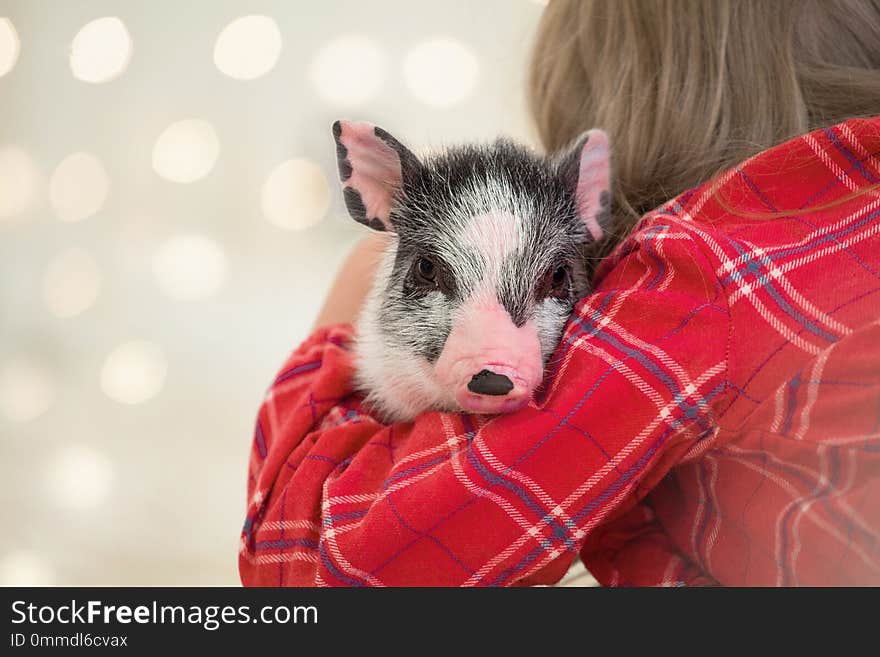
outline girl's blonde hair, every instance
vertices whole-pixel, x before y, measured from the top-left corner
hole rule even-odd
[[[539,28],[530,68],[529,103],[543,145],[550,153],[566,145],[587,128],[601,127],[610,135],[614,157],[614,212],[618,221],[618,236],[627,233],[639,215],[760,151],[799,134],[852,117],[880,115],[880,0],[550,0]]]

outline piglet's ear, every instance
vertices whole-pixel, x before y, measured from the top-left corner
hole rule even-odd
[[[339,174],[346,206],[352,217],[357,221],[379,231],[395,231],[390,216],[395,201],[402,192],[404,180],[415,173],[420,164],[417,157],[392,136],[382,129],[367,123],[343,121],[336,121],[332,128],[336,143]]]
[[[610,151],[608,137],[602,130],[592,129],[581,135],[561,157],[560,170],[567,181],[574,187],[577,212],[591,237],[598,242],[610,228],[610,205],[611,201],[610,182]]]

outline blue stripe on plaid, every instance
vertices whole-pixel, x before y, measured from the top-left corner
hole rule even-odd
[[[356,520],[368,514],[368,510],[364,510],[352,511],[329,515],[324,518],[323,524],[328,525],[332,525],[333,523],[342,522],[349,520]]]
[[[654,248],[655,236],[668,230],[669,225],[658,224],[646,231],[643,242],[645,251],[654,264],[657,272],[653,279],[646,285],[645,289],[649,290],[655,288],[660,282],[666,274],[667,270],[666,266]]]
[[[799,208],[802,210],[811,206],[828,193],[834,186],[842,183],[843,177],[851,174],[853,167],[849,167],[840,174],[842,175],[836,177],[822,188],[808,198]],[[863,157],[857,159],[856,161],[860,164],[869,159],[880,156],[880,150],[868,153]]]
[[[611,456],[602,444],[589,432],[575,424],[571,420],[573,413],[570,412],[563,418],[548,409],[541,409],[546,413],[553,415],[558,421],[560,425],[568,427],[584,436],[603,456],[606,460],[611,461]],[[616,464],[614,467],[619,474],[619,469]],[[614,370],[612,368],[609,372]]]
[[[677,327],[661,338],[655,341],[658,344],[676,335],[687,326],[692,319],[706,309],[720,312],[729,319],[730,314],[727,308],[719,305],[713,301],[705,303],[695,307],[684,317]]]
[[[321,366],[322,362],[321,360],[317,360],[299,365],[279,375],[273,383],[273,386],[277,385],[282,382],[293,377],[316,369]]]
[[[786,301],[774,285],[770,283],[768,277],[762,275],[757,282],[761,283],[763,287],[776,303],[778,307],[801,324],[805,328],[811,333],[830,342],[836,342],[840,337],[823,329],[817,324],[802,313],[797,310]]]
[[[318,542],[312,539],[296,538],[287,538],[289,539],[271,540],[267,540],[256,542],[256,550],[262,550],[283,549],[294,547],[305,547],[313,550],[318,548]]]
[[[678,388],[672,376],[663,371],[659,362],[654,360],[641,349],[625,345],[615,336],[599,326],[602,316],[600,308],[589,313],[589,318],[582,315],[573,316],[572,322],[581,329],[570,336],[569,343],[577,338],[586,333],[593,337],[597,337],[621,352],[634,359],[653,375],[657,380],[661,382],[674,394],[678,392]]]
[[[559,365],[563,362],[565,357],[573,346],[576,339],[585,333],[583,327],[578,327],[578,319],[584,308],[577,308],[569,318],[564,334],[556,353],[550,360],[546,369],[544,380],[547,381],[552,380],[557,374]],[[614,293],[610,293],[602,296],[599,305],[599,312],[603,311],[610,303]],[[572,327],[577,327],[577,331],[572,331]],[[546,388],[543,392],[547,392]]]
[[[797,396],[801,383],[800,374],[798,373],[787,383],[786,398],[786,406],[783,424],[781,425],[780,433],[785,436],[789,435],[793,421],[793,417],[797,404]]]
[[[811,500],[818,500],[834,490],[839,476],[840,466],[837,451],[832,449],[829,453],[831,460],[831,474],[823,486],[821,477],[811,494],[805,498],[799,500],[797,504],[791,504],[785,512],[781,520],[781,545],[780,554],[789,556],[788,548],[789,536],[794,529],[788,526],[792,523],[792,514],[803,507],[804,502]],[[782,586],[789,586],[796,585],[793,570],[793,564],[789,565],[786,559],[783,559],[782,568],[783,579]]]
[[[264,434],[259,419],[258,419],[256,424],[255,433],[255,442],[257,446],[259,455],[263,459],[265,459],[267,454],[267,449],[266,447]]]
[[[323,538],[319,543],[318,549],[320,558],[322,563],[335,578],[353,587],[365,587],[369,583],[364,579],[356,579],[347,575],[337,568],[328,554],[326,548]]]
[[[734,391],[738,396],[743,398],[756,405],[760,404],[764,401],[754,397],[750,395],[743,389],[737,386],[731,382],[728,382],[728,387]]]
[[[839,337],[823,329],[810,319],[796,309],[784,299],[782,295],[772,282],[770,276],[760,267],[767,264],[772,260],[779,259],[780,254],[774,254],[774,257],[763,256],[756,258],[746,249],[735,240],[729,239],[729,243],[737,252],[741,256],[746,256],[743,266],[726,277],[721,284],[728,284],[733,281],[739,281],[745,278],[747,272],[753,274],[755,278],[754,282],[759,284],[761,288],[765,289],[780,309],[811,333],[830,342],[836,342]]]
[[[709,493],[708,470],[708,465],[704,459],[697,464],[698,481],[702,490],[706,491],[706,497],[705,504],[702,515],[699,520],[694,540],[695,546],[695,556],[699,561],[704,570],[708,572],[706,561],[705,551],[700,551],[703,544],[703,537],[708,526],[710,518],[714,512],[714,504]]]
[[[588,400],[596,390],[600,388],[607,378],[612,374],[618,371],[618,366],[630,358],[629,356],[623,359],[619,359],[613,363],[599,376],[594,384],[584,393],[563,418],[554,416],[558,424],[540,440],[530,448],[512,464],[510,468],[517,467],[519,463],[526,459],[552,437],[564,427],[568,427],[576,431],[580,430],[568,422],[575,415]],[[582,327],[577,332],[565,339],[566,347],[571,348],[575,339],[589,331]],[[610,301],[612,295],[608,294],[603,298],[599,308],[600,312],[605,309]],[[572,322],[576,324],[580,322],[579,317],[573,317]],[[547,413],[547,409],[541,408],[541,411]]]
[[[583,329],[579,332],[574,334],[568,339],[572,341],[584,333],[587,333],[604,341],[638,362],[669,390],[676,404],[681,406],[690,395],[684,394],[673,378],[661,369],[662,363],[654,359],[642,349],[627,346],[621,343],[617,337],[605,330],[597,328],[601,317],[600,310],[590,312],[590,318],[579,315],[573,318],[573,322]],[[699,403],[695,406],[691,406],[686,409],[687,417],[696,418]],[[612,367],[616,368],[617,364],[623,364],[624,360],[618,360]],[[595,390],[602,381],[598,381],[591,390]],[[701,423],[705,420],[701,419]]]
[[[772,350],[768,354],[757,366],[746,379],[742,385],[741,390],[748,388],[756,378],[781,351],[791,344],[788,339],[782,338],[777,346]],[[840,310],[849,306],[873,294],[880,293],[880,286],[878,286],[856,295],[848,299],[841,302],[826,313],[833,318]],[[719,412],[718,416],[721,420],[733,406],[733,400],[729,405]],[[804,329],[802,327],[796,335],[799,336],[803,333]],[[880,415],[878,415],[878,422],[877,429],[880,429]]]
[[[831,128],[824,130],[824,133],[835,147],[849,162],[853,169],[857,170],[863,178],[872,184],[877,184],[880,180],[868,171],[849,149],[842,143]]]
[[[383,490],[387,490],[390,485],[395,482],[410,475],[415,474],[450,459],[454,455],[451,451],[447,451],[442,454],[426,462],[418,464],[392,474],[383,484]],[[462,420],[465,426],[465,432],[466,444],[469,445],[474,437],[474,432],[468,414],[462,414]]]
[[[629,355],[625,358],[618,360],[612,364],[598,377],[593,385],[570,410],[563,419],[555,416],[558,422],[558,426],[542,440],[524,454],[514,465],[524,459],[563,426],[567,426],[583,434],[582,430],[569,422],[587,400],[605,381],[610,375],[618,370],[618,366],[633,356]],[[588,320],[580,315],[576,315],[571,318],[572,324],[579,325],[579,330],[565,338],[564,343],[567,348],[572,348],[575,340],[586,333],[597,336],[598,330],[588,325],[598,326],[597,322]],[[692,318],[696,315],[697,311],[707,307],[721,311],[724,315],[729,317],[729,313],[726,308],[707,303],[699,306],[690,312],[680,324],[668,334],[658,339],[655,343],[660,343],[681,331]],[[594,318],[607,308],[614,293],[603,296],[598,309],[592,314]],[[682,395],[680,389],[673,384],[671,391],[677,404],[682,404],[686,396]],[[592,436],[586,436],[608,458],[607,454],[595,440]],[[691,407],[686,411],[691,418],[695,413],[696,407]]]
[[[436,525],[426,532],[420,532],[408,523],[404,519],[389,495],[384,499],[401,525],[416,534],[416,537],[406,546],[395,554],[394,558],[396,558],[421,539],[428,539],[444,552],[469,575],[473,575],[475,571],[461,560],[461,558],[451,550],[439,539],[429,533]],[[373,570],[370,574],[375,575],[394,559],[388,559]]]
[[[284,532],[285,509],[290,488],[285,486],[280,502],[279,509],[279,522],[281,523],[279,536],[278,539],[282,544],[285,539]],[[285,565],[283,560],[278,560],[278,586],[283,586]],[[281,549],[283,553],[284,548],[282,545]]]
[[[763,256],[761,263],[765,264],[793,255],[811,251],[827,242],[841,243],[840,238],[847,236],[870,223],[880,215],[880,210],[875,210],[864,217],[837,230],[823,235],[816,235],[804,245],[778,251],[768,256]],[[740,170],[739,174],[744,181],[771,212],[780,212],[775,206],[760,190],[747,174]],[[721,281],[725,285],[732,280],[738,280],[745,275],[741,270],[752,261],[748,260],[741,265],[739,270],[731,273]],[[818,227],[806,221],[806,224],[817,231]],[[868,269],[873,274],[877,275],[872,269]]]
[[[708,410],[708,403],[727,388],[726,380],[705,397],[699,399],[693,404],[687,404],[686,400],[689,395],[684,395],[671,378],[669,382],[667,386],[673,394],[673,399],[677,407],[682,410],[687,419],[696,421],[702,429],[711,422],[708,417],[698,414],[698,410]],[[563,427],[567,425],[567,421],[577,412],[590,396],[623,360],[619,360],[611,366],[583,396],[566,416],[558,421],[557,426],[540,440],[512,465],[503,472],[506,473],[538,448]],[[598,310],[591,312],[592,320],[577,314],[571,320],[579,326],[579,331],[565,339],[570,347],[576,338],[585,333],[601,337],[608,336],[606,331],[596,328],[602,312],[609,305],[611,294],[604,296]],[[549,548],[545,544],[548,539],[542,535],[535,550],[524,558],[520,565],[510,568],[515,570],[524,568],[545,550]],[[632,467],[618,480],[622,486],[642,465]],[[638,360],[637,354],[646,355],[639,350],[631,349],[620,349],[628,353],[627,358],[634,357]],[[673,431],[683,426],[681,422],[675,418],[667,431]],[[495,579],[495,584],[503,582],[508,575],[501,574]],[[609,496],[620,487],[611,486]],[[541,520],[546,523],[548,516],[555,521],[555,517],[546,515]],[[569,549],[568,535],[565,535],[567,549]],[[652,455],[657,447],[648,450]],[[566,526],[570,529],[571,522],[566,521]],[[553,536],[559,536],[558,532],[554,529]],[[596,507],[587,506],[590,512]],[[655,377],[659,369],[654,367]],[[643,465],[643,459],[638,462]],[[572,518],[575,523],[579,520]]]
[[[860,267],[869,273],[873,276],[880,278],[880,272],[873,268],[860,257],[858,255],[851,246],[845,246],[839,240],[835,239],[834,242]],[[801,217],[795,217],[794,219],[800,223],[807,226],[812,230],[819,230],[819,227],[815,224]]]
[[[543,546],[538,546],[534,548],[517,563],[501,571],[495,579],[488,585],[492,587],[498,587],[502,586],[509,581],[519,572],[527,567],[539,557],[545,554],[546,550]]]
[[[769,462],[766,453],[736,453],[737,458],[751,459],[758,462],[761,467],[779,471],[796,480],[806,487],[816,486],[816,480],[800,468],[783,461]],[[848,535],[858,532],[863,545],[872,545],[875,552],[878,545],[876,539],[867,531],[858,528],[848,515],[839,511],[828,498],[824,497],[818,501],[828,514],[838,526],[846,527]],[[853,448],[848,445],[824,445],[831,452],[848,451]],[[778,566],[783,567],[773,555]],[[875,446],[880,450],[880,445]],[[828,492],[833,491],[833,487]]]
[[[761,256],[760,262],[765,265],[775,261],[783,259],[793,255],[798,255],[815,250],[826,243],[832,242],[840,244],[841,238],[846,237],[871,223],[880,216],[880,208],[868,213],[863,217],[835,231],[816,236],[810,241],[803,245],[782,250]],[[735,275],[739,272],[733,272],[725,279],[739,280]],[[744,266],[752,259],[745,261]]]
[[[637,473],[642,470],[657,451],[666,441],[672,435],[683,427],[685,423],[675,417],[655,441],[637,461],[634,465],[624,471],[622,477],[611,484],[608,489],[592,500],[580,511],[574,515],[572,519],[579,523],[594,512],[596,507],[605,502],[611,495],[615,493]],[[700,400],[702,405],[706,406],[727,389],[726,381],[722,381]]]
[[[450,459],[451,455],[448,451],[430,460],[393,473],[390,477],[383,482],[383,490],[387,490],[393,483],[411,475],[416,474]]]
[[[309,454],[304,457],[304,460],[313,460],[326,462],[331,464],[335,467],[338,467],[340,465],[338,461],[330,457],[322,455],[313,454]]]
[[[828,234],[828,240],[817,241],[817,245],[829,240],[841,246],[848,255],[861,267],[875,276],[880,276],[876,271],[855,254],[850,247],[843,247],[839,238],[844,235],[848,235],[851,231],[844,228],[841,232]],[[741,177],[755,194],[770,211],[779,212],[776,207],[761,191],[748,175],[740,169],[739,173]],[[771,261],[795,252],[800,253],[813,247],[808,245],[795,250],[783,250],[769,257]],[[793,219],[815,231],[819,230],[818,226],[800,216],[792,215]],[[809,203],[801,205],[801,209],[808,207]],[[837,178],[832,185],[839,182],[841,178]],[[862,222],[856,227],[860,227],[867,222]],[[873,216],[869,214],[867,220],[871,220]],[[878,216],[874,212],[873,217]]]
[[[471,505],[482,497],[479,495],[475,495],[463,503],[453,510],[447,515],[441,518],[425,532],[422,534],[435,540],[442,549],[450,553],[453,559],[451,551],[441,542],[432,536],[432,532],[439,526],[465,508]],[[376,575],[379,571],[406,551],[418,542],[420,536],[417,536],[408,544],[392,554],[383,562],[373,570],[371,574]],[[473,423],[469,414],[459,414],[465,431],[466,442],[469,446],[473,440],[475,435]],[[396,507],[392,506],[392,510],[397,514],[399,522],[403,522],[402,519],[396,511]],[[476,576],[479,582],[483,584],[483,577]],[[472,570],[468,570],[471,575],[476,575]],[[459,564],[467,569],[463,562]],[[410,527],[412,531],[416,530]]]
[[[684,422],[675,418],[633,465],[628,468],[618,477],[613,480],[610,485],[587,503],[582,509],[571,516],[571,521],[578,525],[584,521],[600,506],[627,484],[636,474],[643,471],[648,463],[668,439],[684,426]],[[516,564],[502,571],[494,581],[492,585],[500,585],[509,580],[524,569],[547,549],[543,545],[539,545]],[[726,388],[726,382],[722,382],[701,399],[699,404],[707,407],[708,403],[724,392]]]
[[[501,473],[496,473],[480,462],[474,450],[469,450],[467,456],[468,462],[474,469],[487,483],[487,488],[498,486],[506,489],[515,495],[537,517],[541,518],[541,523],[550,527],[552,536],[564,542],[567,549],[575,546],[575,541],[569,536],[568,532],[576,531],[576,525],[569,520],[560,521],[550,512],[546,512],[543,504],[521,485],[505,476],[511,471],[510,467],[505,468]],[[534,537],[546,549],[551,549],[552,539],[542,535]]]
[[[744,171],[742,168],[738,168],[737,173],[761,202],[769,209],[773,212],[779,212],[774,205]]]
[[[245,541],[249,548],[252,552],[254,548],[253,543],[253,529],[254,519],[251,515],[247,515],[242,530],[245,537]]]
[[[340,426],[347,423],[356,424],[360,423],[364,421],[364,417],[357,409],[348,409],[339,417],[331,422],[326,423],[323,427],[328,428]]]

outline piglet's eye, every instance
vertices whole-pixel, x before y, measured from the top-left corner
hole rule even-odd
[[[538,300],[550,297],[565,299],[569,298],[570,292],[570,275],[568,267],[561,265],[549,268],[537,285],[536,296]]]
[[[403,287],[404,293],[413,298],[419,298],[436,291],[450,297],[455,291],[454,280],[449,271],[441,260],[425,256],[418,256],[413,262],[405,279]]]
[[[416,264],[416,272],[421,279],[426,282],[434,282],[436,275],[436,267],[432,261],[424,257],[420,257]]]

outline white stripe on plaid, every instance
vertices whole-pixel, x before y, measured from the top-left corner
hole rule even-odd
[[[330,509],[328,487],[330,483],[330,478],[324,481],[322,488],[325,501],[322,504],[322,518],[329,526],[325,526],[324,530],[321,537],[321,543],[325,545],[327,550],[333,558],[337,568],[359,580],[363,580],[373,586],[385,586],[380,580],[369,573],[353,566],[342,554],[335,536],[335,529],[329,521],[330,515]]]
[[[810,427],[810,415],[817,398],[821,381],[821,377],[825,366],[831,353],[837,343],[833,344],[816,358],[810,374],[810,380],[808,381],[807,398],[800,415],[800,424],[794,438],[801,441]]]
[[[751,455],[766,459],[769,453],[750,450],[742,450],[732,445],[727,445],[723,449],[731,460],[765,477],[787,493],[792,498],[779,515],[776,522],[775,541],[775,556],[778,567],[776,586],[782,586],[784,582],[784,572],[781,566],[785,558],[782,547],[782,532],[781,523],[789,509],[794,509],[804,501],[804,495],[793,484],[782,476],[779,472],[767,469],[749,461],[746,456]],[[858,543],[850,542],[847,536],[840,532],[837,527],[816,513],[808,513],[807,518],[823,531],[843,545],[848,547],[869,567],[880,572],[880,563],[871,558]],[[738,456],[738,452],[743,456]]]
[[[716,485],[718,479],[719,469],[718,459],[707,453],[705,461],[710,467],[710,479],[708,483],[708,493],[714,512],[714,522],[705,540],[704,561],[707,572],[713,572],[712,555],[712,551],[718,538],[722,517],[721,508],[717,494]]]
[[[768,310],[764,304],[753,294],[754,284],[740,284],[745,297],[750,301],[760,317],[789,342],[810,354],[815,354],[819,352],[820,348],[801,338],[796,332],[781,321],[777,315]],[[686,227],[700,237],[702,242],[709,248],[722,263],[728,263],[730,260],[714,239],[695,224],[691,224]],[[725,269],[722,265],[721,270]]]
[[[838,128],[838,132],[843,135],[850,145],[852,150],[860,157],[864,165],[864,163],[874,170],[874,173],[880,175],[880,159],[873,157],[855,135],[849,125],[845,124],[841,124]]]
[[[617,468],[636,450],[640,448],[645,439],[654,433],[660,423],[671,424],[668,419],[672,417],[671,410],[680,404],[674,399],[668,402],[639,434],[622,449],[604,463],[602,467],[571,493],[559,506],[564,510],[568,510],[588,493],[612,471]],[[522,547],[529,540],[535,540],[531,530],[524,533],[504,550],[498,553],[464,584],[471,587],[479,581],[485,579],[492,570]],[[574,537],[579,539],[601,522],[604,518],[617,505],[612,502],[601,506],[597,513],[581,526]],[[696,382],[698,390],[726,370],[726,363],[722,361],[705,372]],[[526,570],[525,576],[538,570],[554,559],[546,555],[542,560],[538,561]],[[633,481],[622,487],[615,500],[630,492],[637,482]],[[548,522],[542,518],[533,527],[540,532]],[[479,434],[474,440],[480,440]]]

